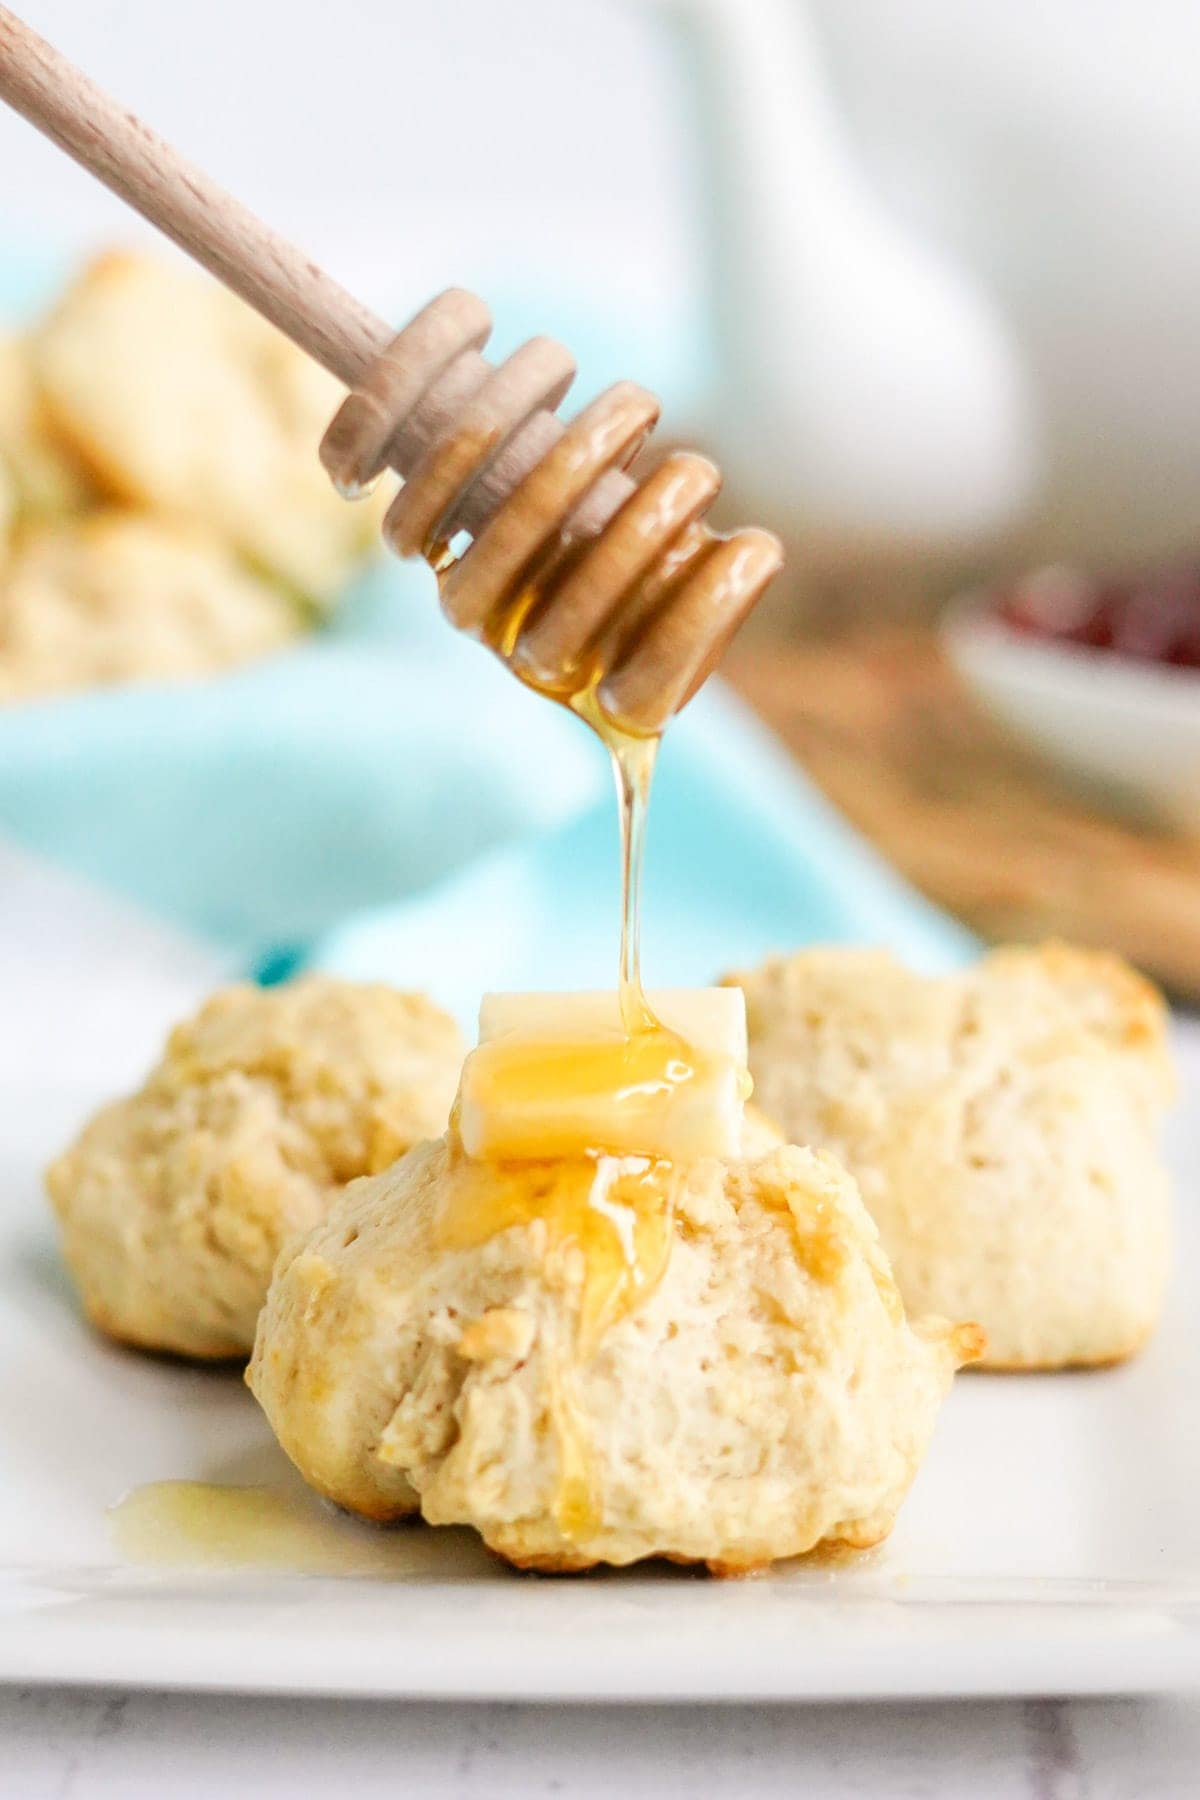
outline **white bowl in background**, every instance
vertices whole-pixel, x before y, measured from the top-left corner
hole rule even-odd
[[[1190,668],[1147,662],[1117,652],[1024,634],[997,615],[988,596],[969,596],[952,607],[943,622],[943,640],[952,662],[980,702],[996,718],[1071,773],[1100,786],[1112,801],[1151,813],[1189,831],[1200,831],[1200,672]]]

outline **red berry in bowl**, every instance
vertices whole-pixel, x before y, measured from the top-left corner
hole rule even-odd
[[[1115,652],[1134,659],[1200,669],[1200,568],[1163,569],[1129,580],[1114,577],[1094,578],[1081,571],[1058,565],[1038,570],[1025,577],[997,601],[997,612],[1007,625],[1025,635]]]

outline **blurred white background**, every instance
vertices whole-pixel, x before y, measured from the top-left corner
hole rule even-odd
[[[617,0],[406,0],[155,0],[24,0],[15,10],[283,231],[291,233],[348,283],[382,304],[415,304],[451,279],[536,292],[543,282],[627,315],[643,308],[668,317],[691,280],[687,148],[669,44],[647,8]],[[129,215],[19,120],[0,114],[0,208],[10,224],[47,238],[95,242],[130,233]]]
[[[1194,192],[1200,160],[1200,10],[1189,0],[1061,0],[966,8],[950,0],[730,0],[659,6],[625,0],[260,0],[24,0],[28,19],[368,298],[397,314],[452,278],[519,301],[522,321],[594,320],[642,379],[662,385],[686,428],[718,397],[715,439],[743,494],[802,535],[824,529],[981,556],[1069,550],[1092,558],[1170,551],[1200,537],[1200,212]],[[123,211],[15,119],[0,116],[0,220],[10,241],[93,243],[132,233]],[[900,260],[913,253],[966,293],[983,322],[915,335],[859,240],[857,207]],[[727,29],[732,15],[767,42],[787,12],[812,26],[809,43],[773,48],[774,97],[755,93],[761,77],[717,38],[717,82],[697,80],[687,32]],[[697,324],[723,319],[710,359]]]

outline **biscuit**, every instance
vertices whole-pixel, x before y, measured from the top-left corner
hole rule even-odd
[[[988,1337],[987,1366],[1025,1368],[1107,1363],[1130,1355],[1151,1332],[1159,1316],[1169,1261],[1169,1184],[1157,1140],[1172,1089],[1162,999],[1148,983],[1113,956],[1052,943],[1040,949],[1001,948],[962,973],[932,980],[908,972],[884,954],[820,948],[770,959],[753,972],[732,977],[745,991],[756,1100],[792,1140],[826,1147],[853,1172],[877,1224],[907,1307],[979,1319]]]
[[[15,698],[98,684],[194,677],[260,656],[292,642],[304,627],[296,607],[282,595],[245,571],[222,546],[185,527],[125,513],[99,512],[26,534],[0,575],[0,695]]]
[[[11,555],[12,539],[17,517],[17,499],[14,485],[9,478],[4,465],[0,462],[0,576]]]
[[[281,1257],[262,1313],[247,1379],[285,1450],[311,1485],[343,1507],[380,1521],[419,1511],[429,1523],[472,1525],[495,1552],[521,1567],[563,1572],[663,1555],[733,1574],[831,1542],[866,1547],[886,1536],[925,1450],[954,1369],[979,1351],[978,1329],[929,1319],[908,1325],[874,1228],[851,1180],[830,1157],[783,1146],[732,1164],[708,1158],[680,1173],[666,1222],[665,1264],[651,1289],[596,1331],[586,1332],[589,1263],[578,1238],[556,1236],[545,1206],[471,1244],[446,1234],[445,1219],[464,1203],[489,1209],[503,1175],[443,1140],[418,1147],[387,1174],[351,1186],[323,1222]],[[530,1165],[552,1181],[553,1165]]]
[[[35,384],[28,341],[13,334],[0,332],[0,477],[7,478],[13,516],[21,519],[73,514],[85,509],[93,495],[82,468],[65,443],[55,437]]]
[[[420,995],[314,976],[271,990],[239,985],[220,992],[170,1035],[162,1059],[138,1092],[103,1108],[47,1172],[47,1190],[60,1223],[64,1255],[90,1319],[106,1333],[136,1346],[219,1360],[248,1353],[273,1264],[284,1240],[317,1224],[346,1181],[385,1168],[415,1142],[443,1128],[461,1064],[462,1045],[454,1022]]]
[[[335,493],[317,458],[320,438],[343,395],[337,382],[223,288],[175,264],[115,251],[95,260],[70,287],[33,336],[37,379],[55,429],[69,442],[103,491],[121,501],[191,522],[233,546],[250,563],[322,603],[332,598],[373,544],[384,498],[350,506]]]

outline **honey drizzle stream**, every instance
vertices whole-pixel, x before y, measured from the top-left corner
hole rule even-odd
[[[641,894],[648,806],[659,742],[657,737],[638,738],[609,723],[595,701],[593,688],[582,698],[588,703],[572,702],[572,706],[605,743],[610,755],[617,794],[621,850],[621,910],[619,992],[622,1022],[628,1036],[659,1028],[659,1022],[646,999],[641,976],[640,945]]]
[[[638,735],[621,726],[604,712],[597,692],[605,671],[593,655],[560,685],[544,685],[511,664],[511,656],[524,623],[540,604],[548,577],[561,575],[571,555],[571,548],[555,542],[498,607],[479,633],[483,642],[530,688],[575,712],[599,738],[609,753],[617,794],[621,850],[622,899],[618,985],[622,1020],[627,1036],[663,1028],[645,997],[640,968],[640,908],[646,827],[652,782],[660,739],[659,735]],[[452,546],[435,533],[423,552],[440,585],[459,560]]]
[[[626,1032],[631,1035],[652,1020],[642,987],[640,949],[640,912],[647,812],[657,746],[655,739],[643,744],[631,739],[610,746],[617,788],[620,821],[622,898],[619,984],[621,1015]]]

